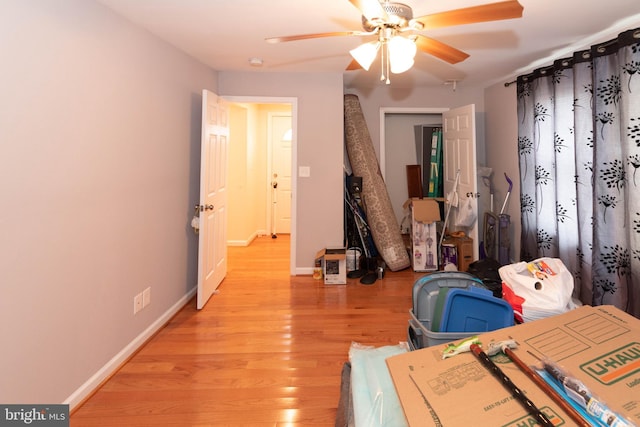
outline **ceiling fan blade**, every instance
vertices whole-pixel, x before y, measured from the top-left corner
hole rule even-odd
[[[463,61],[470,56],[466,53],[461,51],[453,47],[426,36],[418,35],[415,42],[419,50],[428,54],[432,55],[449,63],[454,64]]]
[[[414,18],[412,22],[419,22],[424,25],[424,29],[429,29],[459,25],[475,23],[510,19],[521,18],[523,13],[523,6],[519,4],[517,0],[509,0],[500,2],[458,9],[448,11]]]
[[[335,32],[317,33],[297,35],[266,38],[265,40],[269,43],[276,43],[293,41],[300,40],[319,38],[327,37],[346,36],[365,36],[374,34],[373,32],[355,31],[342,31],[340,32]]]
[[[361,65],[354,59],[353,59],[346,68],[347,71],[351,71],[356,70],[363,69]]]
[[[361,11],[362,15],[366,17],[370,21],[378,21],[380,20],[385,22],[389,20],[388,16],[386,12],[383,8],[381,4],[378,0],[349,0],[353,5]]]

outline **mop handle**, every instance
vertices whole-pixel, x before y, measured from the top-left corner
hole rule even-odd
[[[512,190],[513,184],[511,180],[508,175],[505,172],[504,175],[509,185],[507,193],[500,212],[501,216],[504,212],[510,196]]]
[[[442,244],[446,229],[451,208],[451,201],[448,201],[448,205],[442,232],[439,241],[438,246],[439,248]],[[460,169],[458,169],[456,175],[452,192],[454,198],[455,197],[455,193],[457,190],[458,183],[460,174]]]

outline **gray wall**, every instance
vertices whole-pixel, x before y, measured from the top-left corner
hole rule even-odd
[[[217,73],[132,25],[96,3],[83,0],[47,1],[2,1],[0,16],[0,190],[2,209],[0,213],[0,379],[0,403],[59,403],[66,399],[183,298],[196,283],[197,242],[189,224],[198,195],[201,95],[202,88],[217,90]],[[152,304],[133,316],[133,297],[149,285],[152,289]]]
[[[487,88],[485,93],[486,117],[486,152],[487,166],[493,168],[493,182],[495,189],[495,211],[499,213],[508,190],[508,184],[503,173],[508,175],[513,182],[513,189],[509,199],[508,206],[505,212],[509,215],[511,220],[510,235],[511,246],[510,257],[514,262],[520,261],[520,234],[521,228],[519,171],[518,156],[518,143],[517,96],[515,83],[506,88],[502,82]]]

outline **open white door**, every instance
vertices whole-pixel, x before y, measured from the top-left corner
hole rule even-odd
[[[229,126],[228,107],[225,101],[213,93],[204,89],[203,93],[202,116],[201,158],[200,187],[200,220],[198,266],[197,308],[201,310],[227,274],[227,238],[226,234],[227,226],[227,165]]]
[[[477,217],[478,207],[477,203],[476,146],[475,111],[475,106],[471,104],[466,106],[453,109],[443,113],[443,154],[444,194],[447,198],[454,189],[457,171],[460,170],[457,188],[458,206],[462,206],[466,200],[470,203]],[[473,260],[479,259],[478,222],[477,218],[471,228],[462,228],[473,241]],[[456,216],[459,210],[452,207],[448,225],[450,230],[456,230]]]

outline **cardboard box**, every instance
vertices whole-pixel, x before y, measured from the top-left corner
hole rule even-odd
[[[316,255],[316,264],[319,260],[321,266],[325,284],[346,284],[346,249],[342,248],[326,248],[319,251]]]
[[[440,209],[437,199],[431,198],[413,198],[405,201],[404,208],[410,210],[411,220],[411,228],[410,232],[411,240],[411,260],[414,271],[421,272],[438,271],[438,253],[437,222],[441,220]]]
[[[443,245],[448,244],[454,245],[456,249],[456,266],[458,271],[467,272],[470,264],[473,262],[473,239],[467,236],[459,237],[447,236],[443,241]]]
[[[580,381],[614,411],[626,417],[636,425],[640,425],[640,320],[612,306],[585,306],[560,315],[486,333],[479,336],[485,350],[492,341],[514,339],[519,345],[513,352],[529,366],[538,365],[541,358],[547,357]],[[409,426],[441,425],[450,426],[533,426],[538,424],[501,383],[469,352],[442,360],[443,344],[387,358],[387,365]],[[491,359],[556,426],[573,426],[577,425],[567,414],[513,363],[504,354],[500,353]]]

